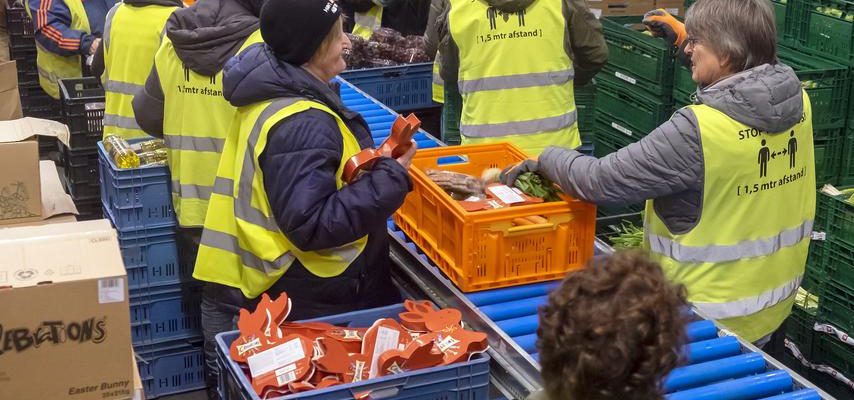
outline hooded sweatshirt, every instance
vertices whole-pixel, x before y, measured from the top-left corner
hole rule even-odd
[[[268,292],[286,291],[299,307],[299,319],[387,304],[399,298],[389,279],[390,262],[386,221],[402,203],[411,186],[408,172],[391,158],[382,158],[369,173],[339,190],[336,185],[336,174],[343,154],[343,140],[335,119],[324,111],[310,109],[286,118],[270,129],[266,146],[259,158],[264,186],[276,221],[284,235],[302,251],[317,251],[341,246],[368,235],[367,247],[341,276],[326,279],[313,276],[297,260],[285,274]],[[223,94],[236,108],[281,97],[301,97],[322,103],[339,115],[352,132],[363,149],[374,145],[366,123],[360,115],[346,108],[335,91],[302,68],[278,60],[267,46],[256,43],[229,61],[223,72]]]
[[[676,111],[670,119],[641,140],[600,159],[583,155],[573,150],[549,147],[539,157],[539,171],[558,184],[566,192],[581,199],[603,205],[620,205],[637,203],[655,198],[654,209],[671,232],[682,233],[690,231],[699,221],[702,212],[705,165],[698,122],[692,110],[687,107]],[[803,113],[801,82],[789,66],[779,63],[774,65],[764,64],[731,76],[705,88],[699,88],[697,92],[698,103],[707,105],[748,126],[767,132],[784,132],[799,122]]]
[[[574,81],[577,87],[589,82],[607,62],[608,50],[600,22],[590,11],[585,0],[561,0],[563,15],[568,24],[564,34],[564,47],[566,52],[573,61]],[[433,55],[438,50],[442,54],[440,73],[446,85],[457,82],[459,66],[459,50],[450,34],[449,22],[450,0],[432,0],[427,23],[426,39],[427,53]],[[482,1],[505,13],[514,13],[529,7],[535,0],[476,0]]]
[[[259,28],[259,16],[264,0],[206,0],[198,1],[188,8],[177,10],[166,23],[166,34],[173,44],[177,56],[187,68],[206,76],[215,76],[230,58],[234,56],[248,37]],[[163,131],[164,96],[156,70],[152,68],[143,92],[134,97],[133,105],[136,119],[140,127],[149,134],[158,137],[162,137]]]

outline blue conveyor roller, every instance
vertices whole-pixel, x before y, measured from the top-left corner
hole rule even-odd
[[[483,306],[479,307],[480,311],[492,320],[497,322],[509,319],[530,315],[536,315],[538,307],[546,303],[548,296],[537,296],[539,297],[524,298],[520,300],[512,301],[491,305]]]
[[[674,393],[667,395],[667,400],[746,400],[760,398],[784,393],[791,390],[793,385],[792,377],[784,371],[780,370],[773,371],[742,378],[725,381],[706,386]]]
[[[731,357],[677,368],[671,372],[664,382],[664,391],[668,393],[689,389],[728,379],[739,378],[764,372],[766,368],[766,362],[760,353],[747,353]]]
[[[821,397],[816,390],[812,389],[802,389],[793,392],[777,395],[772,397],[768,397],[760,400],[820,400]]]

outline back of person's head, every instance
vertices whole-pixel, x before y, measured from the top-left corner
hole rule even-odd
[[[733,72],[739,72],[764,64],[776,64],[776,31],[775,14],[769,0],[699,0],[686,11],[685,26],[689,36],[703,41],[709,45],[720,58],[727,60],[727,64]]]
[[[684,287],[670,284],[660,267],[641,252],[625,251],[610,256],[593,258],[583,270],[569,274],[558,289],[551,293],[547,304],[541,309],[537,344],[545,388],[551,400],[567,399],[580,400],[649,400],[662,398],[661,381],[677,364],[687,320],[682,311],[686,304]]]

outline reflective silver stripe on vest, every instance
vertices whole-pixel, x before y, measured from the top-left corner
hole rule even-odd
[[[234,181],[230,179],[217,176],[213,188],[213,193],[220,195],[226,196],[233,197],[234,194],[233,189]]]
[[[104,87],[105,91],[116,93],[124,94],[133,96],[142,91],[145,86],[135,84],[112,80],[107,77]]]
[[[491,77],[469,80],[462,80],[458,82],[459,89],[461,94],[485,91],[535,87],[564,84],[574,77],[574,71],[571,69],[568,70],[510,75]]]
[[[105,50],[107,50],[109,45],[110,40],[111,28],[112,21],[118,8],[124,3],[120,2],[114,5],[109,11],[106,17],[104,29],[103,42]]]
[[[263,260],[250,252],[240,247],[238,238],[223,232],[217,231],[209,228],[205,228],[201,239],[200,244],[238,255],[244,265],[261,271],[269,275],[291,265],[295,258],[292,254],[286,253],[275,260],[271,262]]]
[[[198,137],[164,134],[165,145],[169,148],[175,150],[180,150],[206,152],[211,152],[222,153],[225,141],[224,139],[205,137]]]
[[[706,317],[713,319],[723,319],[748,316],[764,310],[773,306],[783,301],[796,294],[798,288],[802,280],[802,275],[780,286],[760,294],[756,296],[723,303],[693,302],[693,305]]]
[[[185,199],[193,198],[194,199],[209,200],[214,188],[213,186],[209,186],[190,184],[182,184],[178,181],[173,180],[171,183],[173,193],[177,194],[180,198]]]
[[[434,72],[432,75],[432,83],[435,85],[443,86],[444,84],[444,82],[441,76],[438,72]]]
[[[468,137],[486,138],[491,137],[500,137],[510,135],[530,134],[554,131],[570,127],[576,122],[577,115],[575,110],[565,114],[553,117],[531,120],[489,124],[472,125],[460,124],[460,133]]]
[[[103,124],[106,126],[112,126],[120,128],[129,129],[141,130],[134,118],[126,117],[113,114],[104,114]]]
[[[256,172],[255,163],[254,149],[259,139],[264,123],[277,112],[301,100],[300,98],[284,98],[271,102],[260,114],[253,126],[247,139],[247,145],[238,182],[238,190],[235,200],[235,213],[236,217],[274,232],[281,231],[273,216],[267,216],[251,205],[253,180]]]
[[[689,246],[678,243],[668,238],[651,233],[647,230],[646,235],[652,252],[668,257],[683,263],[717,263],[770,255],[784,248],[796,245],[805,239],[810,239],[814,220],[807,220],[799,226],[785,230],[774,236],[760,239],[748,240],[732,245]]]

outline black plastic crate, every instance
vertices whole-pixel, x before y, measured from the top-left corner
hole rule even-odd
[[[100,186],[99,182],[84,182],[76,183],[70,180],[68,176],[60,176],[64,188],[74,201],[89,200],[95,198],[100,199]]]
[[[95,199],[76,200],[74,203],[78,210],[78,214],[77,219],[81,221],[99,219],[103,219],[103,212],[100,198],[93,198]]]
[[[61,149],[60,153],[61,163],[65,169],[65,174],[71,184],[78,185],[84,184],[100,185],[100,181],[99,166],[97,150],[77,150],[69,149],[63,145],[59,145]]]
[[[6,7],[6,24],[10,39],[16,38],[33,40],[34,36],[34,27],[32,22],[26,12],[25,8],[21,7],[12,7],[8,5]]]
[[[99,81],[91,76],[82,78],[66,79],[60,81],[61,114],[71,134],[71,149],[95,149],[97,142],[103,137],[103,122],[105,102],[104,91]]]
[[[34,46],[32,49],[26,49],[22,50],[13,48],[10,48],[10,59],[15,61],[19,86],[24,85],[38,84],[37,54]]]

